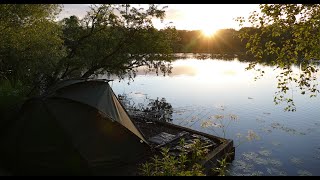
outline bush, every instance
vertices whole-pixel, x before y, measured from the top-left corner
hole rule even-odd
[[[139,169],[141,170],[140,174],[146,176],[205,176],[204,172],[204,168],[199,162],[205,157],[208,152],[208,149],[202,148],[200,140],[196,139],[192,145],[191,144],[189,154],[184,146],[184,139],[181,139],[180,144],[183,148],[178,156],[173,155],[169,152],[169,148],[161,148],[160,158],[157,154],[152,158],[150,162],[147,162],[141,165],[142,167]]]
[[[4,128],[5,129],[7,125],[14,116],[17,115],[21,104],[26,98],[26,89],[23,85],[23,84],[19,82],[14,86],[7,80],[4,80],[0,81],[0,125],[1,131],[2,133]]]

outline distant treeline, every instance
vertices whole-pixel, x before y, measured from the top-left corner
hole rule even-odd
[[[172,46],[174,53],[202,53],[225,54],[242,54],[246,52],[246,41],[241,41],[238,35],[244,29],[241,29],[238,31],[234,29],[221,29],[216,32],[210,37],[204,35],[201,30],[190,30],[192,31],[184,30],[177,30],[177,39]]]

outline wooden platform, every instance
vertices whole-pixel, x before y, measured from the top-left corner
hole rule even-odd
[[[228,163],[234,160],[235,149],[233,144],[233,140],[226,139],[205,133],[188,128],[176,125],[171,123],[160,121],[152,121],[138,117],[133,116],[131,117],[135,124],[140,130],[147,139],[149,139],[163,132],[170,134],[175,135],[181,134],[183,132],[187,132],[191,134],[199,135],[209,139],[215,143],[213,147],[209,149],[209,153],[206,155],[205,159],[200,162],[206,169],[206,175],[214,175],[212,168],[218,167],[218,160],[227,157]],[[155,147],[160,145],[150,143],[150,145]]]

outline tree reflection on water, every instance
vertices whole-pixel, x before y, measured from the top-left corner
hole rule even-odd
[[[161,121],[170,122],[172,121],[172,117],[173,109],[171,104],[167,102],[165,98],[161,98],[157,97],[157,99],[151,99],[146,96],[147,103],[141,103],[135,104],[135,102],[130,98],[129,98],[128,94],[120,94],[119,93],[118,98],[130,115],[143,117],[149,120],[156,121]]]

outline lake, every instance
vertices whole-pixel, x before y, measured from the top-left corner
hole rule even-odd
[[[280,72],[272,67],[259,65],[266,74],[255,82],[254,77],[259,74],[254,71],[245,71],[249,63],[240,62],[236,59],[225,61],[221,59],[209,59],[199,60],[192,57],[182,59],[178,59],[172,62],[172,73],[165,76],[153,72],[145,73],[145,68],[140,68],[134,81],[123,80],[119,81],[115,79],[110,85],[118,96],[124,94],[137,106],[145,106],[152,100],[157,99],[172,105],[171,123],[176,124],[234,140],[236,146],[240,140],[240,144],[236,149],[235,159],[229,169],[231,175],[262,175],[266,176],[275,175],[320,175],[320,97],[311,98],[307,95],[302,95],[296,90],[290,91],[289,97],[293,97],[297,110],[293,112],[284,112],[285,104],[276,105],[273,101],[277,84],[276,74]],[[258,138],[250,141],[246,138],[248,132],[256,134]],[[299,71],[299,67],[295,67],[293,71]],[[318,73],[318,82],[320,77]]]

